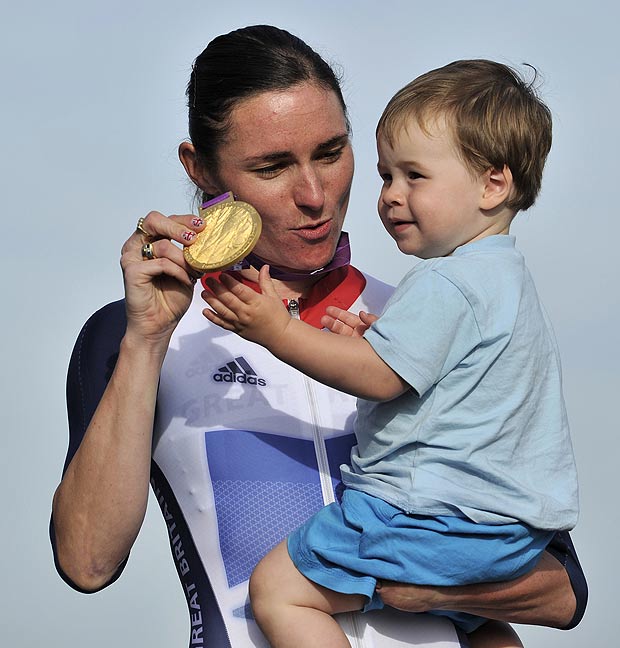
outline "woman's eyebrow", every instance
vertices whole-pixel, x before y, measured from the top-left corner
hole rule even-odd
[[[347,144],[349,140],[349,133],[344,133],[333,137],[317,146],[316,151],[320,153],[321,152],[331,150],[339,146],[343,146]]]
[[[276,151],[249,157],[245,159],[245,163],[249,165],[258,164],[268,162],[281,162],[294,159],[295,156],[293,152],[288,150]],[[319,154],[347,144],[349,140],[349,133],[343,133],[318,144],[314,151],[314,154]]]
[[[275,151],[273,152],[253,156],[245,159],[245,162],[250,165],[262,163],[267,162],[276,162],[283,161],[294,158],[292,151]]]

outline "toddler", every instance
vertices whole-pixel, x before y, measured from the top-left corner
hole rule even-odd
[[[277,357],[319,381],[359,397],[351,465],[340,467],[345,488],[342,502],[326,506],[261,561],[250,579],[250,597],[256,620],[273,647],[350,646],[332,614],[383,607],[375,588],[378,580],[442,586],[515,579],[533,568],[556,530],[573,528],[577,518],[577,480],[561,385],[560,364],[554,336],[529,273],[509,231],[516,212],[530,208],[539,192],[544,164],[551,145],[551,114],[529,85],[507,66],[487,60],[458,61],[415,79],[391,99],[377,126],[378,170],[383,182],[378,205],[380,219],[403,253],[422,259],[402,280],[380,317],[369,326],[371,318],[343,313],[329,328],[350,335],[337,335],[315,329],[288,315],[269,278],[267,265],[260,272],[261,295],[224,274],[218,282],[209,280],[207,319],[266,347]],[[482,617],[438,610],[469,633],[485,621]]]

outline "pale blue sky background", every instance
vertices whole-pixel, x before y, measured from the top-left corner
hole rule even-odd
[[[617,283],[620,276],[616,247],[620,233],[617,157],[619,145],[618,8],[613,2],[493,2],[343,1],[181,2],[110,0],[106,2],[60,1],[48,3],[24,1],[3,6],[0,23],[1,141],[0,178],[5,235],[1,258],[3,282],[2,492],[5,500],[1,535],[0,642],[12,648],[41,646],[98,648],[130,645],[166,648],[186,645],[187,621],[184,600],[169,555],[165,529],[154,500],[124,576],[116,585],[92,597],[73,592],[56,577],[46,534],[51,497],[60,475],[67,440],[64,389],[66,367],[76,333],[92,311],[123,294],[118,251],[139,217],[154,208],[166,213],[189,211],[192,196],[175,153],[186,132],[184,89],[193,59],[215,35],[252,23],[272,23],[293,31],[344,70],[344,92],[349,104],[358,168],[348,220],[357,265],[394,283],[413,261],[399,254],[374,215],[379,182],[375,169],[374,126],[385,103],[396,90],[418,74],[459,58],[486,57],[517,65],[525,61],[538,67],[544,80],[543,93],[555,118],[554,141],[538,205],[518,218],[514,229],[556,328],[563,359],[565,389],[581,480],[582,515],[574,535],[591,588],[590,606],[581,627],[571,632],[519,627],[528,648],[615,646],[620,624],[616,610],[619,522],[616,479],[619,443],[617,421],[620,308]]]

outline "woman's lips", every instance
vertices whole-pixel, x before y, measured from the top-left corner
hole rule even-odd
[[[332,219],[316,225],[310,225],[293,230],[295,234],[307,240],[319,240],[325,238],[330,234],[332,227]]]

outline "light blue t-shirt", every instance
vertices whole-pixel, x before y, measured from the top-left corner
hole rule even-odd
[[[491,524],[519,521],[540,529],[570,529],[576,524],[578,511],[577,477],[561,385],[560,362],[554,335],[523,259],[512,236],[498,234],[458,248],[451,256],[421,261],[403,278],[378,321],[364,335],[379,356],[413,388],[390,402],[359,401],[356,428],[358,445],[353,448],[350,467],[341,466],[344,484],[374,495],[408,512],[429,515],[464,515],[477,522]]]

